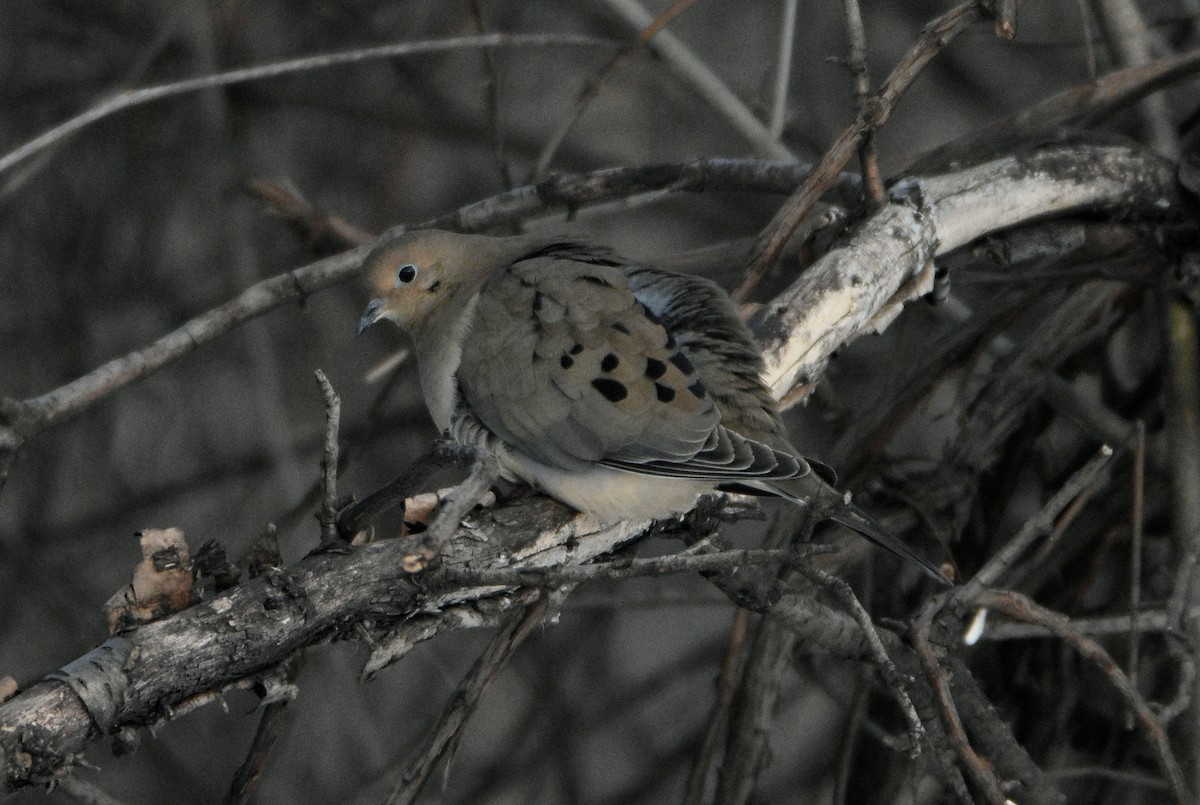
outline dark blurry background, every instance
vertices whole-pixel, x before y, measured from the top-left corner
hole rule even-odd
[[[278,182],[367,231],[430,217],[506,189],[486,103],[488,74],[478,50],[332,68],[189,95],[122,111],[0,177],[0,394],[33,397],[153,340],[253,283],[315,259],[308,243],[243,190],[251,178]],[[237,559],[268,522],[283,522],[317,480],[323,406],[311,373],[322,367],[343,397],[343,431],[361,433],[379,390],[363,378],[401,339],[389,330],[353,337],[365,293],[348,284],[254,321],[28,442],[0,498],[0,671],[28,684],[105,639],[102,605],[127,580],[139,553],[133,533],[146,526],[180,526],[193,546],[218,538]],[[426,802],[657,802],[677,799],[708,710],[733,607],[701,579],[587,585],[520,653],[486,698],[446,778],[429,784]],[[6,151],[103,98],[128,88],[325,51],[476,33],[476,20],[466,1],[0,0],[0,151]],[[356,681],[366,650],[348,642],[308,652],[290,722],[258,795],[261,802],[378,801],[487,637],[468,633],[436,639],[366,686]],[[1089,76],[1078,2],[1047,0],[1022,4],[1018,38],[1006,44],[984,24],[965,34],[927,69],[876,141],[888,175],[921,153]],[[762,156],[661,61],[642,49],[612,73],[549,167],[556,172],[714,156]],[[89,752],[89,777],[126,802],[212,803],[222,797],[254,734],[256,698],[241,693],[160,728],[130,757],[114,759],[104,744]],[[769,802],[822,801],[859,671],[808,659],[783,690],[762,796]],[[524,183],[537,153],[615,47],[554,47],[495,50],[505,170]],[[636,257],[651,258],[757,233],[780,198],[691,193],[632,208],[581,212],[578,227]],[[855,115],[841,2],[801,0],[783,141],[801,161],[811,161]],[[762,118],[769,113],[783,3],[776,0],[701,0],[668,27]],[[379,485],[435,438],[408,366],[342,478],[342,490],[363,493]],[[583,33],[625,44],[638,33],[601,0],[479,1],[486,31]],[[831,371],[831,391],[851,415],[872,371],[921,347],[922,311],[896,323],[890,337],[849,348]],[[924,24],[949,2],[865,2],[870,68],[881,81]],[[823,404],[795,413],[797,440],[818,455],[838,436]],[[284,558],[293,562],[317,544],[317,528],[308,508],[281,533]],[[1191,14],[1189,2],[1139,4],[1152,21]],[[1136,118],[1129,114],[1109,127],[1136,136]],[[13,801],[41,802],[47,795],[30,790]]]

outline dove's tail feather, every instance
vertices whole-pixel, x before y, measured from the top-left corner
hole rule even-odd
[[[856,532],[877,545],[919,566],[927,575],[945,585],[952,586],[953,582],[938,566],[887,530],[873,518],[854,504],[845,500],[841,494],[813,472],[797,478],[756,484],[742,484],[743,489],[757,488],[758,493],[767,492],[782,497],[802,506],[809,507],[815,499],[822,502],[825,516]]]
[[[831,515],[832,520],[860,534],[872,542],[903,558],[915,563],[929,576],[949,587],[954,584],[937,565],[915,551],[899,538],[889,532],[875,520],[855,505],[851,503],[838,507]]]

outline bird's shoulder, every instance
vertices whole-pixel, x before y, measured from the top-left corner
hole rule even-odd
[[[635,296],[624,262],[607,251],[576,243],[552,243],[536,248],[494,271],[480,291],[471,327],[464,343],[458,379],[464,395],[482,421],[506,443],[556,466],[615,458],[684,460],[701,450],[722,416],[687,353],[653,312]]]

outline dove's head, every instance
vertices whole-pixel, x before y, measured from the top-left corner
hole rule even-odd
[[[376,246],[364,262],[364,276],[373,295],[358,325],[359,334],[378,321],[387,318],[415,335],[440,318],[463,311],[468,301],[479,289],[492,271],[503,264],[509,248],[505,248],[508,239],[455,233],[439,230],[417,230],[387,239]]]

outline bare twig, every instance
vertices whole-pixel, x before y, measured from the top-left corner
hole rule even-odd
[[[456,745],[469,719],[495,678],[507,665],[516,649],[541,621],[545,608],[544,600],[510,614],[500,632],[495,636],[450,697],[440,720],[426,736],[421,749],[383,801],[388,805],[398,805],[414,802],[439,760]]]
[[[1045,534],[1053,527],[1054,521],[1062,510],[1096,479],[1100,472],[1108,466],[1113,454],[1113,449],[1104,444],[1093,458],[1071,476],[1034,516],[1027,520],[1018,533],[979,570],[971,579],[951,593],[954,606],[968,606],[980,596],[986,588],[996,583],[1037,538]]]
[[[1121,670],[1119,666],[1097,642],[1076,632],[1067,617],[1040,606],[1019,593],[987,591],[979,599],[981,605],[1003,612],[1009,616],[1044,626],[1094,664],[1105,674],[1134,714],[1142,732],[1154,753],[1159,766],[1167,780],[1176,802],[1182,805],[1193,802],[1181,769],[1171,750],[1165,731],[1145,700]]]
[[[1164,609],[1159,609],[1105,617],[1083,618],[1072,618],[1072,626],[1078,634],[1101,636],[1127,636],[1135,629],[1139,632],[1169,633],[1178,631],[1178,622],[1172,622],[1170,614]],[[989,618],[984,631],[980,636],[980,640],[1010,640],[1052,636],[1050,632],[1039,626],[1025,623],[1001,622]],[[1200,609],[1187,613],[1189,618],[1200,617]]]
[[[111,361],[69,383],[43,395],[14,404],[19,418],[17,430],[27,435],[78,412],[121,387],[140,379],[232,330],[240,324],[288,302],[300,301],[318,291],[354,277],[367,250],[360,247],[256,283],[228,302],[194,318],[177,329],[139,350]]]
[[[556,176],[465,206],[454,212],[414,224],[410,228],[442,228],[473,232],[509,223],[540,213],[562,210],[572,211],[582,206],[626,197],[649,190],[667,189],[674,192],[735,190],[756,192],[789,193],[810,174],[810,166],[787,162],[775,162],[759,160],[703,159],[685,163],[673,163],[605,169],[588,173]],[[843,173],[836,178],[839,188],[849,196],[859,192],[860,182],[857,177]]]
[[[336,542],[338,538],[338,504],[337,481],[339,447],[338,443],[340,423],[341,401],[324,372],[317,368],[315,376],[326,406],[326,423],[321,464],[322,474],[321,488],[322,498],[318,518],[321,528],[322,542],[327,545]]]
[[[793,161],[796,157],[774,138],[766,127],[704,62],[674,36],[664,31],[656,35],[647,44],[668,66],[739,132],[760,153],[773,159]],[[646,30],[654,24],[654,16],[645,10],[637,0],[604,0],[605,5],[639,30]]]
[[[938,596],[935,600],[925,606],[910,630],[910,638],[939,706],[939,714],[950,742],[965,767],[970,777],[990,805],[1005,805],[1007,799],[992,764],[978,754],[971,745],[952,694],[950,678],[939,661],[930,637],[935,617],[948,601],[944,596]]]
[[[926,153],[911,169],[923,172],[941,170],[953,162],[974,161],[1004,152],[1019,143],[1035,140],[1069,124],[1105,121],[1117,110],[1137,101],[1170,84],[1200,71],[1200,48],[1144,65],[1111,72],[1085,84],[1059,92],[1022,110],[1013,116],[979,128],[960,138]]]
[[[861,117],[867,113],[866,106],[871,87],[870,73],[867,62],[867,49],[865,29],[858,0],[843,0],[843,9],[846,20],[849,43],[849,56],[848,65],[854,80],[854,96]],[[871,209],[878,209],[885,201],[885,191],[874,144],[873,131],[867,131],[863,135],[859,149],[866,199]]]
[[[461,446],[462,450],[472,454],[473,463],[469,475],[448,495],[443,498],[441,507],[436,518],[429,528],[418,536],[403,557],[403,566],[407,572],[416,573],[423,571],[440,553],[444,545],[456,532],[465,516],[483,497],[500,475],[495,457],[481,447]]]
[[[484,87],[489,125],[492,133],[494,156],[503,189],[511,189],[513,182],[506,151],[503,122],[501,112],[499,74],[493,49],[485,49],[481,53],[484,67],[485,83]],[[481,35],[485,34],[485,27],[480,0],[469,0],[469,9],[477,31]]]
[[[633,42],[623,47],[587,81],[577,97],[570,113],[560,123],[558,127],[550,136],[537,157],[527,181],[533,182],[545,174],[562,143],[597,96],[607,79],[638,50],[649,42],[678,15],[694,4],[695,0],[676,0],[646,25]]]
[[[288,701],[276,701],[265,705],[249,751],[246,759],[236,771],[224,801],[228,805],[245,805],[251,802],[266,770],[268,760],[286,722]]]
[[[1200,356],[1197,349],[1197,330],[1191,305],[1172,297],[1164,304],[1163,316],[1168,352],[1166,428],[1168,436],[1172,514],[1172,529],[1179,565],[1169,603],[1170,614],[1181,618],[1184,612],[1195,608],[1200,601],[1200,575],[1195,571],[1200,554]],[[1200,688],[1194,681],[1188,692],[1188,732],[1194,741],[1200,727]],[[1194,751],[1185,754],[1191,784],[1200,788],[1200,765]],[[1194,643],[1200,635],[1200,619],[1193,618],[1179,624]]]
[[[768,125],[768,132],[777,140],[781,137],[787,121],[788,95],[793,58],[798,7],[798,0],[784,0],[781,9],[781,21],[770,115]]]
[[[1135,67],[1147,65],[1152,61],[1149,30],[1136,4],[1131,0],[1096,0],[1094,5],[1099,11],[1099,18],[1117,62],[1120,66]],[[1139,109],[1144,123],[1147,136],[1153,148],[1167,156],[1177,156],[1179,143],[1167,105],[1166,98],[1160,95],[1150,95],[1139,101]]]
[[[1143,542],[1146,446],[1144,421],[1138,419],[1135,424],[1133,447],[1133,485],[1130,512],[1131,521],[1130,566],[1128,673],[1130,683],[1136,690],[1140,642],[1137,614],[1141,606],[1141,585]],[[1132,724],[1127,724],[1127,728],[1132,728]]]
[[[911,756],[915,757],[920,754],[926,733],[925,729],[908,693],[906,681],[898,671],[868,613],[851,588],[845,581],[831,575],[808,563],[798,563],[797,570],[812,582],[832,592],[841,601],[861,628],[871,648],[874,663],[897,702],[908,724]]]
[[[710,774],[713,768],[718,767],[721,747],[719,736],[726,727],[737,689],[737,682],[743,662],[744,651],[752,612],[739,606],[735,612],[721,665],[721,672],[716,684],[716,696],[702,742],[694,757],[683,799],[683,805],[700,805],[707,801]]]
[[[744,670],[732,713],[714,801],[736,805],[752,802],[755,789],[769,753],[768,741],[781,685],[798,640],[796,633],[774,619],[767,619],[761,622]]]
[[[80,114],[50,129],[0,157],[0,174],[96,122],[126,109],[163,99],[213,88],[368,61],[476,48],[573,46],[580,47],[611,47],[614,43],[596,38],[566,34],[498,34],[492,34],[393,44],[305,57],[231,71],[128,91],[98,103]]]
[[[867,133],[878,129],[888,120],[897,103],[926,65],[960,33],[972,25],[980,17],[982,5],[976,2],[968,2],[956,7],[927,25],[914,45],[893,71],[881,88],[871,95],[864,107],[864,112],[838,137],[821,158],[809,179],[788,199],[761,233],[752,259],[741,284],[732,294],[737,301],[745,300],[776,260],[787,242],[815,203],[832,185],[835,176],[846,166]]]
[[[299,231],[311,248],[318,251],[327,244],[331,250],[336,251],[370,243],[374,236],[339,217],[317,207],[312,204],[294,189],[260,179],[249,179],[245,184],[246,191],[263,202],[271,213],[283,218]]]
[[[247,805],[252,801],[265,773],[273,749],[281,735],[289,714],[288,705],[296,690],[294,683],[302,662],[303,652],[299,652],[286,662],[281,669],[279,690],[272,696],[270,691],[249,750],[245,760],[235,773],[224,801],[226,805]]]
[[[1097,77],[1098,68],[1094,42],[1094,36],[1092,28],[1091,13],[1088,0],[1077,0],[1076,4],[1080,18],[1080,34],[1084,48],[1088,77],[1094,82]]]

